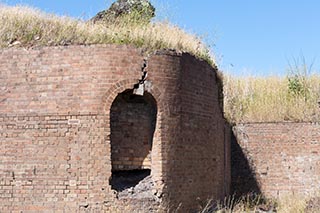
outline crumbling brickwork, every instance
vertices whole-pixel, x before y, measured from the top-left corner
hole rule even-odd
[[[94,45],[90,46],[78,46],[1,49],[0,54],[0,178],[0,212],[18,211],[67,212],[125,212],[131,208],[148,212],[157,209],[176,209],[179,205],[181,211],[198,208],[199,200],[223,198],[228,189],[228,139],[222,112],[219,107],[216,71],[205,62],[196,59],[188,54],[171,52],[160,52],[149,57],[147,63],[146,91],[154,98],[156,106],[155,128],[153,133],[151,153],[142,152],[147,163],[142,165],[151,168],[151,175],[154,185],[152,192],[156,199],[119,199],[116,191],[111,189],[110,180],[112,173],[112,165],[117,165],[112,158],[112,119],[110,114],[112,106],[119,94],[132,89],[141,80],[144,57],[139,50],[131,47],[111,45]],[[136,109],[131,112],[144,114],[140,110]],[[151,140],[147,138],[143,143],[148,144]]]
[[[320,125],[315,123],[294,123],[287,122],[283,123],[257,123],[237,125],[234,130],[237,142],[233,140],[233,151],[238,145],[243,152],[233,152],[232,160],[232,186],[234,192],[242,192],[246,193],[251,190],[256,191],[270,197],[280,197],[284,195],[301,194],[314,195],[319,192],[320,182]]]

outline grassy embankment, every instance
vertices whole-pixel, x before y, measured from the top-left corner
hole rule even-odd
[[[204,59],[214,64],[212,57],[210,57],[208,49],[197,36],[189,34],[178,27],[166,22],[149,22],[131,21],[136,19],[134,14],[122,17],[113,21],[94,24],[92,21],[84,21],[78,20],[68,17],[61,17],[51,14],[47,14],[32,8],[21,6],[12,7],[4,6],[0,6],[0,47],[23,46],[23,47],[40,46],[49,46],[79,44],[128,44],[145,49],[147,51],[152,51],[162,49],[174,49],[189,52],[200,58]]]

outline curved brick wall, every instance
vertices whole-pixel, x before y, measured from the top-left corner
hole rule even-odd
[[[255,191],[263,194],[269,197],[280,197],[284,195],[300,194],[315,195],[319,192],[320,184],[320,125],[315,123],[261,123],[243,124],[233,127],[236,137],[232,144],[232,187],[234,193],[247,193],[251,191]]]
[[[19,211],[65,211],[69,212],[94,211],[124,211],[129,209],[131,205],[135,208],[147,209],[141,203],[156,205],[152,201],[126,200],[119,200],[109,184],[111,173],[110,140],[110,108],[118,94],[133,88],[141,78],[144,58],[139,50],[126,46],[104,45],[87,46],[45,47],[30,49],[1,49],[0,54],[0,178],[0,212]],[[219,105],[219,95],[215,70],[206,63],[202,62],[187,54],[163,52],[151,56],[148,60],[148,91],[157,103],[157,116],[151,155],[152,162],[151,169],[152,178],[155,184],[155,191],[164,210],[170,208],[174,209],[180,204],[182,209],[196,209],[199,200],[222,198],[228,191],[229,170],[228,165],[228,135]]]

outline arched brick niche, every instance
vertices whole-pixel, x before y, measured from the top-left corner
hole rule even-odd
[[[161,122],[162,115],[166,113],[161,101],[161,94],[155,85],[150,88],[141,96],[133,94],[134,85],[137,81],[125,79],[116,83],[106,92],[104,109],[107,115],[106,126],[106,130],[107,134],[106,141],[110,148],[109,156],[111,164],[111,168],[109,180],[110,188],[119,192],[135,186],[142,180],[149,179],[152,181],[153,189],[161,193],[162,189],[162,185],[157,184],[162,182],[162,163]]]
[[[145,92],[143,96],[133,94],[133,90],[127,90],[117,95],[110,109],[110,128],[111,132],[110,136],[111,150],[111,155],[112,175],[110,183],[113,189],[119,191],[136,185],[145,178],[150,175],[152,162],[151,155],[154,135],[156,124],[157,108],[156,101],[150,93]]]
[[[151,155],[153,139],[155,129],[157,110],[156,101],[150,93],[145,92],[143,96],[138,95],[134,95],[132,90],[127,90],[122,93],[118,94],[111,107],[110,112],[110,127],[111,133],[110,137],[111,147],[111,153],[112,171],[125,171],[132,170],[151,169]]]

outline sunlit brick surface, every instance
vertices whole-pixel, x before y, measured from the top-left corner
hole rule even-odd
[[[127,212],[131,208],[148,212],[152,209],[175,209],[181,204],[180,211],[198,208],[200,202],[209,198],[216,199],[223,198],[229,187],[228,135],[219,105],[219,93],[215,70],[205,62],[198,60],[188,54],[165,51],[161,53],[153,54],[147,58],[147,67],[149,87],[148,91],[155,100],[157,108],[156,122],[149,161],[145,165],[151,168],[152,178],[156,185],[156,193],[161,202],[156,204],[149,200],[119,200],[109,184],[111,173],[110,120],[110,108],[118,94],[131,89],[139,82],[144,57],[140,50],[131,47],[110,45],[95,45],[91,46],[78,46],[1,49],[0,54],[0,201],[0,212],[118,212]]]

